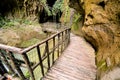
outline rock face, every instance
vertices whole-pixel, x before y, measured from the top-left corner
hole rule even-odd
[[[84,24],[82,29],[84,36],[88,42],[90,42],[92,44],[96,51],[96,61],[98,68],[98,72],[101,71],[108,70],[113,67],[118,65],[120,62],[120,0],[75,0],[77,2],[73,4],[77,4],[79,1],[79,3],[80,4],[71,6],[76,9],[79,13],[80,10],[83,12],[84,12]],[[72,5],[74,0],[71,0],[70,1],[70,5]],[[82,9],[79,10],[79,8],[82,8]],[[81,7],[78,8],[78,6],[79,6]],[[76,8],[77,7],[77,10]]]
[[[30,18],[28,19],[32,20],[36,19],[42,7],[41,4],[42,3],[38,0],[5,0],[1,2],[0,5],[0,16],[9,18],[10,19],[14,19],[15,17],[18,18]]]

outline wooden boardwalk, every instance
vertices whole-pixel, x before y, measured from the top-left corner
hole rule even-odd
[[[83,38],[76,36],[72,34],[71,33],[71,38],[70,43],[68,47],[66,49],[58,59],[52,67],[48,72],[43,78],[42,80],[95,80],[96,71],[95,60],[95,55],[94,50]]]

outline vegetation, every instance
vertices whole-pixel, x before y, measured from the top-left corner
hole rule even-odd
[[[61,11],[62,13],[64,9],[63,6],[64,5],[63,0],[57,0],[53,6],[52,10],[52,14],[55,15]]]
[[[74,16],[73,20],[72,29],[74,30],[78,30],[79,28],[79,24],[78,24],[82,19],[82,15],[81,15],[78,13],[77,12]]]
[[[30,20],[24,19],[18,19],[20,18],[16,19],[18,18],[13,19],[9,19],[1,17],[0,18],[0,28],[6,28],[19,25],[23,24],[28,25],[32,24]]]

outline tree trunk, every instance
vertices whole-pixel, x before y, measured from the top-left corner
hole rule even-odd
[[[76,4],[77,4],[79,1],[79,5],[77,5],[72,6],[79,12],[81,10],[83,13],[85,10],[84,23],[82,30],[85,37],[87,41],[91,43],[95,49],[97,54],[96,55],[96,64],[98,68],[98,72],[101,72],[99,73],[106,71],[110,71],[108,70],[120,64],[120,0],[75,0],[70,0],[71,6],[73,3],[75,4],[73,1],[76,1]],[[78,8],[78,6],[79,6],[81,7]],[[77,10],[76,8],[77,7]]]

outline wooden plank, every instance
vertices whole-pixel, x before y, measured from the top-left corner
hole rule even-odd
[[[79,37],[76,38],[76,36],[73,36],[69,46],[67,48],[59,58],[54,64],[47,74],[43,79],[44,80],[95,80],[96,70],[94,62],[91,62],[93,63],[90,62],[94,60],[92,59],[91,58],[89,54],[92,52],[93,55],[94,53],[94,51],[90,51],[86,49],[88,49],[88,47],[80,47],[82,46],[78,43],[80,43],[82,39],[77,38]],[[66,33],[66,34],[70,32],[68,31],[64,33]],[[69,39],[69,35],[67,38]],[[82,51],[80,50],[83,49]],[[95,57],[91,57],[93,58]],[[68,42],[69,44],[69,41]],[[86,46],[86,43],[85,44]]]

